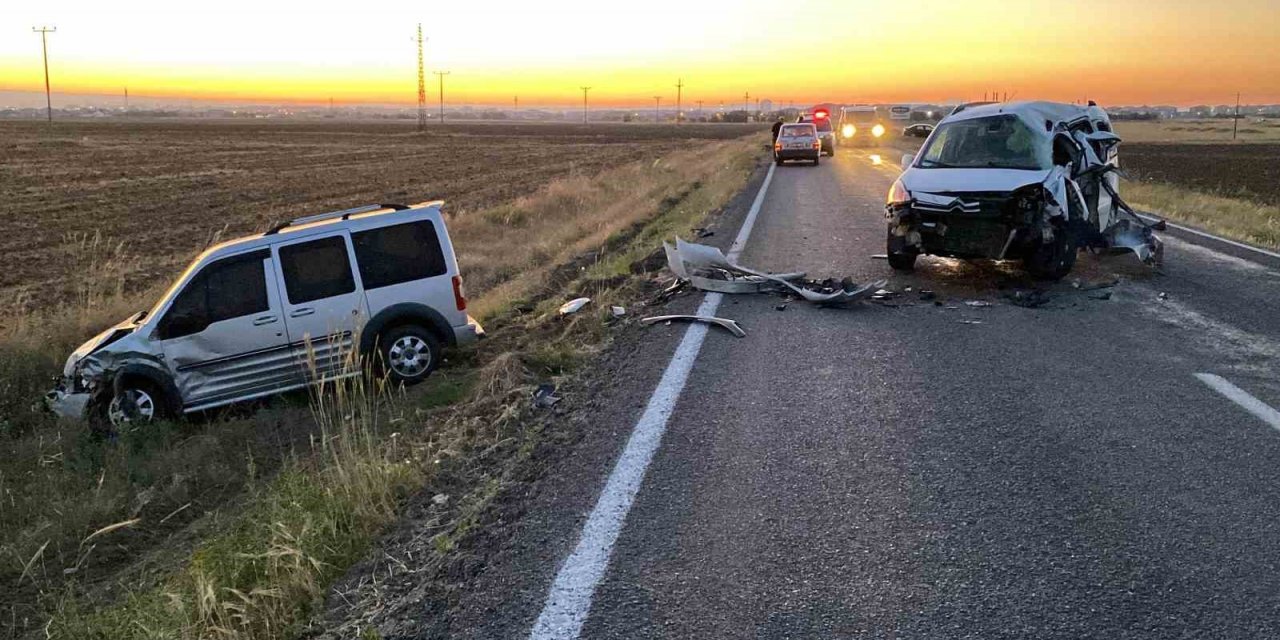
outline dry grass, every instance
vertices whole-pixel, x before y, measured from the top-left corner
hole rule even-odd
[[[137,264],[121,246],[95,237],[74,237],[89,266],[77,307],[10,322],[0,334],[0,422],[6,429],[0,461],[0,586],[8,595],[0,626],[18,635],[40,628],[51,613],[54,637],[187,637],[288,638],[310,614],[330,581],[356,559],[394,515],[407,492],[429,481],[441,454],[481,456],[466,462],[479,473],[493,460],[492,448],[513,438],[530,376],[561,375],[604,340],[598,323],[585,314],[573,323],[542,325],[548,314],[512,315],[516,304],[553,308],[567,281],[558,275],[566,262],[575,261],[574,292],[610,299],[610,279],[662,236],[687,226],[727,200],[742,186],[757,151],[755,141],[716,141],[686,151],[609,170],[593,178],[566,176],[517,201],[453,218],[450,223],[476,309],[490,320],[490,330],[511,337],[488,342],[507,353],[489,357],[455,353],[452,366],[397,405],[369,389],[338,388],[314,398],[310,409],[286,398],[254,414],[192,424],[162,424],[123,434],[116,443],[95,442],[74,425],[58,424],[31,408],[71,346],[150,302],[118,284]],[[470,504],[480,510],[496,487],[485,485]],[[464,419],[447,406],[463,400],[471,408]]]
[[[1252,201],[1204,193],[1164,183],[1130,181],[1123,185],[1123,197],[1136,208],[1162,215],[1173,221],[1182,223],[1244,242],[1271,248],[1280,248],[1280,207],[1261,204]]]
[[[1118,121],[1114,123],[1117,134],[1126,142],[1232,142],[1232,121],[1228,119],[1209,119],[1201,120],[1179,119],[1177,120],[1145,121]],[[1237,133],[1237,141],[1242,143],[1257,142],[1280,142],[1280,120],[1241,119]]]

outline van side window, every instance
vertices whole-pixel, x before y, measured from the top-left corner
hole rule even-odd
[[[284,246],[279,249],[280,264],[283,274],[289,303],[298,304],[348,293],[356,290],[348,253],[343,236],[334,236],[313,241]]]
[[[269,306],[263,261],[270,256],[267,250],[259,250],[247,254],[226,258],[209,264],[198,273],[175,298],[160,326],[161,339],[171,339],[199,333],[213,323],[267,311]]]
[[[363,284],[366,290],[442,275],[447,271],[443,254],[432,221],[423,220],[352,233],[352,239]]]

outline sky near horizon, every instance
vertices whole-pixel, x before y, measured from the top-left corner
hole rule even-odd
[[[778,102],[931,102],[980,99],[986,90],[1065,102],[1088,97],[1104,104],[1221,104],[1242,92],[1245,103],[1280,102],[1280,0],[1022,0],[1014,3],[995,0],[642,0],[500,0],[432,3],[391,0],[363,3],[221,0],[196,4],[161,0],[44,0],[19,4],[12,0],[0,5],[0,91],[43,91],[40,40],[32,26],[57,26],[49,38],[50,73],[55,93],[119,95],[127,85],[131,96],[241,102],[415,103],[416,99],[416,23],[423,23],[427,70],[447,70],[446,101],[509,106],[517,95],[522,106],[578,104],[585,84],[594,106],[652,104],[654,95],[674,103],[676,78],[683,78],[685,104],[703,99],[707,107],[741,105],[744,92]],[[429,100],[436,100],[435,76],[428,76]]]

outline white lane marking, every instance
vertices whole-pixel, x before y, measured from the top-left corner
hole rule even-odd
[[[1207,373],[1197,373],[1193,375],[1205,384],[1277,430],[1280,430],[1280,412],[1218,375]]]
[[[1280,253],[1274,252],[1251,245],[1226,238],[1192,228],[1166,221],[1166,225],[1171,228],[1201,237],[1206,238],[1227,244],[1242,249],[1268,256],[1276,259],[1280,259]],[[1155,222],[1158,218],[1145,214],[1139,214],[1139,217],[1144,219],[1149,224]]]
[[[707,325],[695,323],[687,329],[631,435],[584,527],[577,546],[558,571],[542,610],[529,635],[530,640],[577,639],[588,614],[595,589],[605,573],[611,553],[649,465],[657,449],[707,333]],[[771,164],[728,255],[732,260],[742,253],[757,218],[777,165]],[[723,297],[720,293],[707,293],[697,311],[697,315],[714,315]]]

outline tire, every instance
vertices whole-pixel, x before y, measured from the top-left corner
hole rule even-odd
[[[121,386],[120,392],[100,401],[91,409],[89,417],[90,427],[95,434],[110,438],[131,426],[148,424],[154,421],[171,419],[175,417],[170,405],[170,400],[158,386],[146,378],[134,377],[126,380]]]
[[[821,154],[819,154],[819,156],[815,158],[814,158],[812,162],[813,166],[818,166],[820,163]]]
[[[904,239],[895,237],[890,231],[887,236],[886,245],[886,250],[887,260],[891,268],[897,271],[910,272],[914,270],[915,263],[920,253],[912,250],[901,250],[905,245]]]
[[[909,272],[913,271],[918,254],[912,253],[888,253],[887,258],[891,268],[898,271]]]
[[[783,158],[775,157],[775,162],[777,166],[783,166],[784,162]]]
[[[378,358],[376,370],[381,375],[385,375],[395,384],[410,385],[424,381],[438,366],[441,358],[442,350],[439,340],[427,329],[418,325],[401,325],[381,334],[377,340]]]
[[[1032,277],[1041,280],[1057,281],[1066,276],[1073,269],[1078,252],[1073,233],[1065,225],[1055,225],[1053,241],[1038,243],[1031,253],[1024,258],[1024,267]]]

